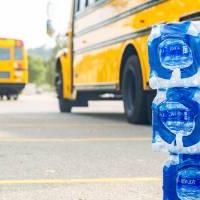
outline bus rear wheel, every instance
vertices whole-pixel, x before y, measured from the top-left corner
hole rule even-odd
[[[56,75],[56,81],[55,81],[57,96],[58,94],[59,108],[61,113],[70,113],[72,108],[72,105],[70,100],[64,99],[63,94],[63,80],[62,75],[60,71],[58,71]]]
[[[20,95],[16,94],[14,96],[13,94],[13,98],[16,102],[18,100],[19,96]]]
[[[141,69],[140,62],[137,56],[136,55],[132,55],[126,60],[122,76],[122,93],[124,105],[125,112],[127,119],[129,123],[140,124],[147,124],[148,122],[147,101],[146,94],[144,90],[143,89],[142,74]]]
[[[12,100],[11,99],[11,95],[6,95],[8,101]]]

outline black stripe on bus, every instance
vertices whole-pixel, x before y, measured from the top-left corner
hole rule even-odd
[[[194,20],[195,21],[200,20],[200,12],[196,12],[189,14],[181,17],[180,20],[181,21],[189,21]]]
[[[155,0],[153,1],[151,0],[145,3],[128,10],[113,17],[107,20],[101,22],[89,27],[82,30],[76,33],[75,32],[75,37],[78,37],[95,30],[101,28],[105,26],[113,23],[130,16],[137,13],[154,6],[162,3],[168,0]]]
[[[88,47],[77,50],[74,51],[74,52],[76,55],[88,52],[95,50],[112,45],[123,42],[124,41],[132,39],[146,35],[148,35],[150,33],[151,29],[151,27],[147,27],[147,28],[142,29],[136,32],[135,32],[118,37],[114,39],[108,40],[103,42],[97,43],[93,45],[89,46]]]

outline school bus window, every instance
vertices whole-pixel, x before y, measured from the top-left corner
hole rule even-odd
[[[8,48],[0,48],[0,60],[10,60],[10,49]]]
[[[89,3],[89,0],[86,0],[85,5],[85,7],[88,7]]]
[[[98,1],[96,0],[88,0],[88,4],[89,6],[95,3],[96,2]]]
[[[86,9],[87,4],[87,0],[80,0],[80,11],[84,11],[85,7]]]
[[[23,55],[22,48],[20,47],[16,47],[15,50],[15,60],[22,60],[23,59]]]
[[[76,12],[79,12],[80,10],[80,0],[77,0],[76,3]]]

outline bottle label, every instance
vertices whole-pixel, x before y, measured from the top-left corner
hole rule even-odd
[[[179,176],[181,177],[178,177],[177,183],[179,187],[185,186],[189,186],[194,187],[192,186],[196,187],[200,187],[200,178],[186,178]]]
[[[172,39],[167,39],[162,42],[159,46],[159,55],[162,66],[168,69],[173,70],[177,68],[181,69],[186,68],[192,65],[193,63],[193,57],[192,52],[190,48],[187,43],[186,43],[182,40],[178,39],[174,39],[170,38]]]
[[[195,127],[195,115],[193,111],[188,107],[178,102],[166,102],[162,104],[161,104],[159,108],[159,116],[161,121],[166,128],[172,133],[176,135],[176,134],[180,133],[184,136],[189,136],[193,131]]]

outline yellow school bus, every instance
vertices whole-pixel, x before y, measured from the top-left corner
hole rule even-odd
[[[13,97],[16,101],[17,99],[19,94],[23,89],[27,83],[28,81],[28,65],[27,52],[24,46],[23,41],[19,40],[12,39],[0,38],[0,96],[2,99],[4,95],[8,97],[7,98],[9,101],[13,95]]]
[[[150,111],[150,105],[155,92],[150,89],[148,84],[149,74],[149,69],[147,49],[147,39],[153,25],[163,23],[175,21],[196,20],[200,19],[200,0],[190,1],[192,0],[74,0],[72,3],[72,14],[69,29],[67,33],[68,39],[68,44],[67,49],[59,53],[56,62],[56,85],[61,112],[70,112],[72,107],[77,106],[86,106],[89,100],[95,100],[104,99],[109,96],[107,99],[123,99],[125,111],[128,121],[132,123],[145,123],[149,121],[151,116]],[[52,25],[50,19],[47,24],[49,33],[52,33]]]

